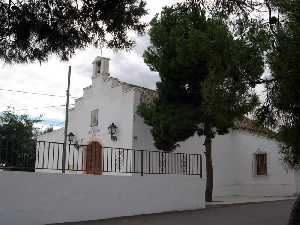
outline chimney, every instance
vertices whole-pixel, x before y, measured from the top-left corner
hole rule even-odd
[[[98,75],[108,75],[109,73],[109,61],[110,59],[108,58],[97,56],[93,62],[92,65],[93,63],[93,73],[92,77],[96,77]]]

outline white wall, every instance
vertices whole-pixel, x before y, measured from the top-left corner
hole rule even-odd
[[[60,128],[60,129],[55,130],[51,132],[43,134],[38,136],[38,141],[56,142],[58,142],[63,143],[64,141],[64,128]]]
[[[254,135],[244,131],[235,130],[229,134],[222,137],[217,137],[213,146],[214,155],[215,185],[214,195],[217,196],[232,195],[255,196],[290,196],[295,194],[295,185],[294,172],[283,167],[283,166],[279,153],[279,143],[275,140]],[[267,166],[268,176],[256,176],[254,173],[254,154],[260,152],[267,154]]]
[[[295,177],[296,189],[296,193],[299,194],[300,194],[300,171],[299,170],[295,170]]]
[[[93,141],[99,142],[102,146],[106,146],[118,148],[133,148],[133,117],[135,88],[122,82],[115,78],[109,76],[108,71],[108,59],[97,57],[96,60],[102,60],[101,65],[105,67],[101,69],[101,73],[96,73],[95,67],[91,75],[92,85],[84,88],[84,92],[81,98],[76,99],[74,108],[69,110],[69,120],[68,133],[71,132],[75,134],[75,138],[79,145],[86,145]],[[53,171],[53,165],[57,167],[57,162],[61,165],[62,147],[59,151],[55,150],[57,154],[53,154],[52,147],[50,150],[50,156],[48,156],[48,148],[39,148],[39,155],[45,156],[45,159],[39,161],[35,165],[42,165],[45,160]],[[38,141],[63,142],[63,134],[64,128],[38,137]],[[107,127],[112,123],[116,124],[118,128],[118,141],[112,141]],[[95,110],[99,109],[98,118],[98,125],[93,127],[90,126],[91,120],[91,111]],[[76,167],[77,162],[68,162],[68,153],[66,165],[68,165]],[[47,170],[40,170],[40,172],[50,172]],[[128,158],[130,162],[132,157],[129,154]],[[79,158],[84,160],[84,156]],[[84,155],[82,151],[80,156]],[[94,68],[96,65],[94,62]]]
[[[15,172],[0,172],[0,225],[31,225],[55,223],[70,221],[77,221],[110,218],[115,217],[154,213],[178,210],[188,210],[204,208],[205,204],[204,199],[204,182],[197,176],[175,176],[171,175],[151,176],[132,176],[128,177],[108,176],[78,175],[68,175],[37,173]]]
[[[61,141],[60,143],[48,141],[38,141],[36,147],[36,159],[35,164],[36,172],[49,172],[51,173],[56,172],[60,173],[62,168],[63,143]],[[66,158],[65,169],[70,172],[75,170],[77,171],[81,171],[85,169],[85,147],[81,147],[78,149],[75,148],[74,145],[67,145],[66,154]]]
[[[238,162],[239,160],[235,151],[234,146],[234,134],[231,132],[225,135],[217,136],[213,139],[212,146],[213,167],[214,169],[214,185],[213,196],[220,196],[237,195],[238,193],[234,186],[238,183],[238,178],[237,174],[239,173]]]
[[[279,149],[279,142],[265,137],[257,136],[242,130],[234,130],[225,135],[217,136],[213,139],[212,146],[214,177],[214,196],[229,196],[233,195],[252,196],[290,196],[295,194],[296,188],[294,172],[283,167],[282,161],[280,160]],[[153,143],[153,139],[150,131],[150,127],[144,124],[142,118],[135,116],[134,127],[134,133],[138,138],[134,141],[136,148],[152,149],[156,149]],[[206,177],[205,165],[204,142],[204,138],[196,135],[179,144],[181,145],[173,152],[197,153],[201,153],[203,160],[203,178]],[[259,151],[267,153],[268,172],[268,176],[254,176],[253,167],[254,154]],[[300,188],[300,180],[298,185]]]
[[[86,144],[94,140],[98,141],[104,146],[108,146],[124,148],[130,148],[146,150],[156,150],[149,126],[145,125],[142,118],[135,113],[140,101],[141,92],[132,87],[104,74],[93,74],[91,86],[84,89],[84,96],[76,101],[76,107],[70,111],[70,125],[69,130],[75,134],[80,144]],[[238,130],[222,136],[217,136],[213,141],[214,190],[214,196],[235,195],[271,195],[275,196],[292,195],[295,193],[296,189],[295,179],[293,171],[288,171],[283,168],[278,153],[279,150],[277,142],[267,138],[256,136],[252,134]],[[195,153],[202,154],[203,162],[203,168],[205,168],[204,140],[196,135],[181,143],[179,147],[174,152]],[[253,176],[253,164],[254,154],[259,150],[267,153],[268,163],[268,176],[262,177]],[[119,128],[118,142],[113,142],[110,138],[107,128],[111,122],[116,123]],[[90,112],[95,109],[99,109],[99,125],[94,128],[90,128]],[[55,141],[62,132],[58,130],[51,138],[51,133],[41,137],[45,140]],[[205,169],[202,176],[205,177]]]
[[[133,116],[133,103],[134,93],[133,91],[125,92],[122,90],[122,86],[114,86],[115,80],[105,80],[101,74],[92,79],[92,86],[84,90],[84,95],[81,99],[77,101],[74,109],[70,111],[69,132],[73,132],[76,136],[80,144],[87,144],[91,141],[97,140],[103,146],[107,146],[127,148],[132,148]],[[108,131],[108,127],[111,123],[115,123],[119,127],[118,140],[113,142]],[[98,120],[98,127],[90,127],[91,113],[95,109],[99,109]]]
[[[102,64],[101,73],[96,73],[95,67],[91,76],[92,85],[89,86],[83,89],[83,96],[75,100],[75,107],[69,110],[69,123],[68,132],[73,132],[79,144],[87,144],[92,141],[98,141],[103,146],[107,146],[125,148],[132,148],[133,126],[133,114],[135,89],[128,84],[126,84],[113,77],[109,76],[108,66],[108,59],[97,56],[96,61],[102,60]],[[39,136],[38,140],[62,142],[63,140],[63,129]],[[113,142],[108,131],[108,127],[111,123],[115,123],[119,127],[118,140]],[[90,126],[91,120],[91,111],[95,110],[99,109],[98,120],[98,125],[93,127]],[[94,68],[96,65],[94,62]]]
[[[144,120],[137,112],[138,107],[141,102],[141,92],[137,91],[136,90],[134,97],[134,101],[133,108],[134,106],[133,129],[133,147],[134,149],[153,150],[157,150],[155,146],[154,145],[154,141],[153,137],[151,133],[151,127],[144,123]]]

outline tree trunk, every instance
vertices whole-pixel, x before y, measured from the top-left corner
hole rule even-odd
[[[288,225],[296,225],[300,224],[300,196],[299,194],[295,202],[291,211],[289,220]]]
[[[206,185],[205,200],[208,202],[212,202],[213,184],[213,174],[212,155],[212,141],[210,137],[206,137],[205,140],[204,144],[205,146],[206,164]]]

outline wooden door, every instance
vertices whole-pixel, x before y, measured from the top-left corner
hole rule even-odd
[[[94,174],[101,175],[103,171],[102,170],[102,146],[97,142],[92,142],[88,144],[86,151],[86,174]]]

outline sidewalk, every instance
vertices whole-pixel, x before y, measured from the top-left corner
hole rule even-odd
[[[265,196],[261,197],[261,196],[226,196],[222,197],[215,197],[213,200],[213,202],[206,202],[206,207],[213,207],[230,205],[241,204],[253,203],[268,202],[278,201],[287,200],[293,200],[297,197],[295,196],[279,197]]]

